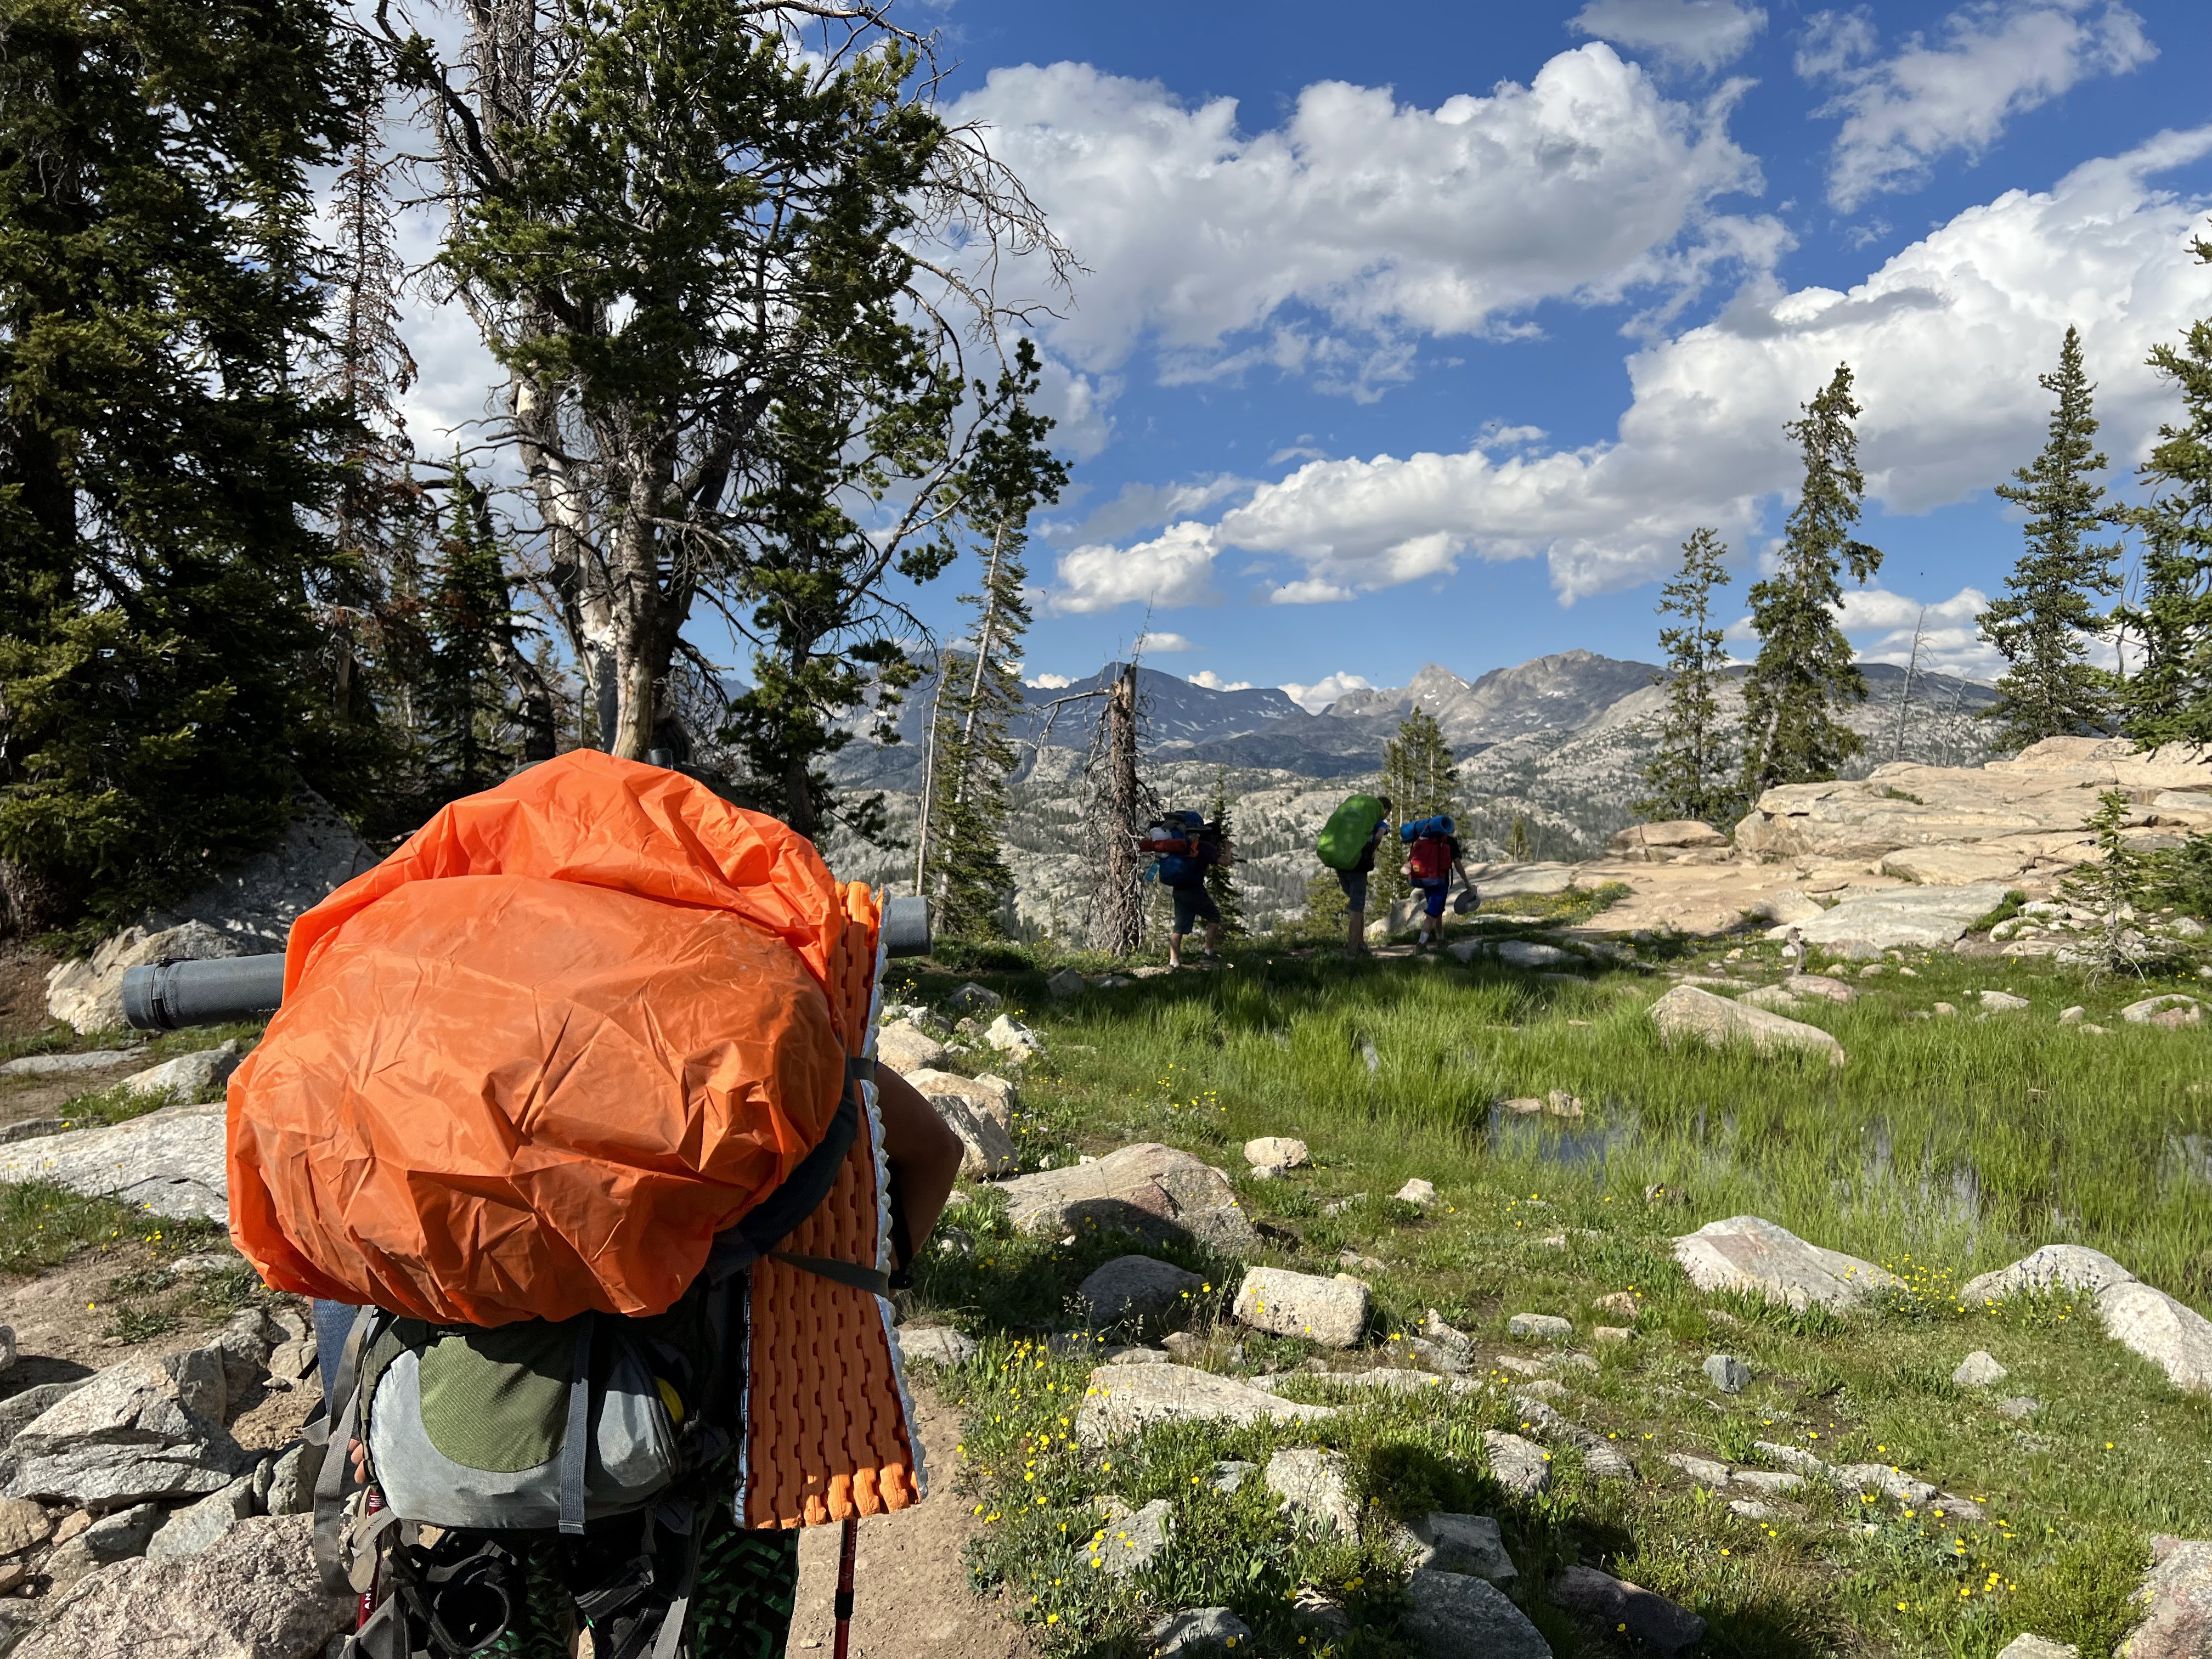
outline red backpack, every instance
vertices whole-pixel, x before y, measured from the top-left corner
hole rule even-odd
[[[1411,879],[1425,884],[1448,879],[1451,866],[1451,851],[1449,842],[1440,837],[1422,837],[1413,843],[1409,854]]]

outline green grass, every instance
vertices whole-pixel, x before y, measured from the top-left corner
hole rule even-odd
[[[1050,1487],[1018,1478],[1080,1389],[1087,1363],[1024,1351],[1023,1399],[1010,1397],[1012,1343],[1074,1326],[1073,1288],[1124,1244],[1089,1236],[1069,1247],[1016,1237],[991,1199],[952,1211],[973,1250],[930,1254],[918,1302],[998,1343],[956,1378],[989,1528],[975,1562],[981,1581],[1010,1588],[1060,1650],[1127,1650],[1158,1612],[1218,1599],[1240,1610],[1268,1653],[1314,1652],[1320,1636],[1285,1621],[1288,1589],[1362,1579],[1352,1653],[1393,1646],[1390,1562],[1293,1538],[1271,1510],[1183,1490],[1194,1462],[1320,1439],[1352,1452],[1364,1498],[1393,1509],[1415,1491],[1498,1514],[1523,1572],[1521,1598],[1560,1653],[1601,1652],[1541,1598],[1552,1565],[1589,1559],[1695,1608],[1713,1623],[1706,1653],[1990,1656],[2022,1629],[2111,1654],[2154,1532],[2201,1533],[2212,1508],[2212,1401],[2179,1395],[2066,1298],[1967,1310],[1953,1294],[1966,1277],[2053,1240],[2087,1243],[2203,1310],[2212,1285],[2212,1066],[2202,1032],[2122,1026],[2118,1006],[2174,984],[2100,983],[2029,960],[1936,957],[1863,981],[1850,1007],[1808,1001],[1794,1013],[1834,1033],[1850,1055],[1844,1068],[1660,1045],[1644,1011],[1667,981],[1629,971],[1569,983],[1431,960],[1366,964],[1240,951],[1235,967],[1052,1004],[1023,976],[994,981],[1052,1042],[1025,1082],[1018,1140],[1030,1167],[1145,1139],[1176,1143],[1232,1171],[1270,1262],[1330,1274],[1344,1249],[1374,1257],[1375,1345],[1437,1308],[1490,1352],[1538,1352],[1505,1335],[1511,1312],[1560,1312],[1587,1334],[1597,1297],[1633,1288],[1644,1311],[1632,1344],[1596,1348],[1597,1372],[1559,1371],[1579,1400],[1565,1410],[1636,1449],[1638,1483],[1593,1481],[1559,1448],[1553,1492],[1531,1504],[1494,1493],[1468,1434],[1513,1415],[1501,1389],[1468,1401],[1369,1403],[1315,1431],[1161,1430],[1102,1455],[1052,1443]],[[1697,1293],[1672,1261],[1669,1235],[1735,1213],[1763,1214],[1814,1242],[1892,1266],[1909,1289],[1849,1320]],[[1879,1459],[1988,1504],[1990,1525],[1966,1529],[1823,1491],[1754,1523],[1692,1490],[1660,1460],[1675,1449],[1757,1465],[1754,1439],[1813,1445],[1837,1462]],[[1120,1585],[1070,1574],[1054,1541],[1098,1493],[1138,1504],[1173,1488],[1185,1528],[1153,1573]],[[1318,1351],[1225,1325],[1235,1264],[1181,1252],[1209,1285],[1186,1312],[1224,1370],[1292,1367]],[[1275,1183],[1242,1179],[1241,1141],[1259,1133],[1302,1134],[1316,1165]],[[1948,1377],[1974,1347],[1994,1352],[2013,1373],[1995,1392],[2045,1402],[2024,1425]],[[1492,1120],[1492,1101],[1559,1088],[1582,1098],[1586,1118]],[[1712,1395],[1698,1364],[1722,1348],[1749,1362],[1756,1381],[1735,1400]],[[2029,997],[2027,1012],[1974,1019],[1967,992],[1986,987]],[[1429,1214],[1384,1199],[1412,1175],[1434,1181],[1443,1201]],[[940,996],[957,980],[907,969],[905,996]],[[2112,1032],[2100,1038],[2056,1023],[2076,1002]],[[1686,1194],[1686,1207],[1645,1204],[1653,1182]],[[1907,1018],[1942,1000],[1970,1012],[1956,1018]],[[1370,1201],[1327,1215],[1327,1202],[1364,1192]]]
[[[110,1199],[86,1197],[52,1185],[0,1185],[0,1273],[22,1275],[59,1265],[90,1249],[107,1249],[123,1241],[147,1244],[166,1255],[208,1249],[225,1237],[221,1224],[203,1221],[164,1219]]]

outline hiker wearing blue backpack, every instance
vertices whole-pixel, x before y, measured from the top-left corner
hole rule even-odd
[[[1449,815],[1436,815],[1407,822],[1400,834],[1407,848],[1402,872],[1413,888],[1425,896],[1424,910],[1419,920],[1416,948],[1423,951],[1440,938],[1444,903],[1453,872],[1457,871],[1462,882],[1470,887],[1462,866],[1462,849],[1455,836],[1454,822]]]
[[[1164,814],[1147,831],[1142,847],[1156,859],[1151,873],[1168,890],[1174,907],[1169,937],[1169,968],[1180,969],[1182,943],[1202,918],[1206,924],[1204,957],[1216,961],[1222,923],[1218,905],[1205,884],[1208,869],[1233,862],[1219,823],[1207,823],[1200,812],[1183,811]]]

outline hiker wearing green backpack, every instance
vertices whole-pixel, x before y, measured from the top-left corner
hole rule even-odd
[[[1321,861],[1335,873],[1347,903],[1347,956],[1358,957],[1366,953],[1364,927],[1368,885],[1379,846],[1390,832],[1393,805],[1389,797],[1363,794],[1350,796],[1331,816],[1318,837],[1316,851]]]

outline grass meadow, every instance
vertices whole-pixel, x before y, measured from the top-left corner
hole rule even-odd
[[[1461,1508],[1498,1515],[1522,1572],[1516,1595],[1561,1656],[1636,1650],[1551,1608],[1541,1589],[1558,1567],[1587,1559],[1683,1602],[1710,1620],[1709,1655],[1990,1655],[2027,1630],[2108,1656],[2132,1623],[2130,1599],[2155,1533],[2212,1531],[2212,1405],[2102,1337],[2092,1310],[2066,1296],[1970,1309],[1954,1293],[1966,1279],[2051,1241],[2089,1243],[2203,1310],[2212,1303],[2212,1071],[2206,1031],[2124,1025],[2119,1006],[2176,984],[2106,981],[2027,960],[1938,955],[1887,964],[1849,1007],[1811,1000],[1793,1012],[1844,1042],[1845,1066],[1660,1044],[1645,1011],[1668,981],[1638,969],[1546,977],[1426,957],[1357,963],[1254,944],[1218,971],[1160,977],[1055,1004],[1033,974],[978,975],[1048,1036],[1016,1120],[1025,1168],[1148,1139],[1184,1146],[1232,1174],[1271,1263],[1329,1275],[1352,1251],[1376,1301],[1368,1352],[1346,1357],[1229,1324],[1237,1264],[1170,1250],[1206,1280],[1185,1322],[1210,1337],[1207,1364],[1226,1371],[1372,1366],[1433,1307],[1492,1356],[1542,1362],[1571,1389],[1557,1409],[1631,1450],[1637,1481],[1591,1479],[1571,1445],[1554,1444],[1551,1492],[1522,1500],[1489,1482],[1479,1431],[1521,1426],[1504,1370],[1480,1395],[1358,1401],[1330,1423],[1296,1428],[1163,1427],[1103,1454],[1075,1447],[1069,1427],[1090,1368],[1074,1287],[1127,1242],[1022,1238],[984,1187],[947,1217],[963,1236],[929,1254],[915,1306],[985,1339],[984,1354],[945,1380],[964,1401],[981,1535],[974,1569],[1060,1651],[1135,1654],[1159,1613],[1211,1602],[1235,1607],[1267,1653],[1394,1654],[1398,1565],[1376,1525],[1357,1544],[1297,1534],[1263,1489],[1215,1493],[1206,1472],[1221,1457],[1262,1462],[1275,1444],[1327,1443],[1346,1450],[1375,1518]],[[1909,1288],[1850,1318],[1696,1292],[1671,1260],[1670,1236],[1744,1212],[1892,1268]],[[1814,1486],[1751,1519],[1665,1464],[1669,1451],[1762,1468],[1755,1441],[1799,1444],[1837,1463],[1879,1460],[1985,1504],[1978,1528]],[[1084,1565],[1105,1498],[1173,1498],[1176,1537],[1153,1568],[1120,1582]],[[1315,1164],[1272,1182],[1246,1177],[1241,1143],[1261,1133],[1304,1137]],[[1507,1336],[1506,1319],[1523,1310],[1571,1317],[1587,1363]],[[1597,1297],[1629,1291],[1642,1310],[1632,1342],[1590,1344]],[[1950,1373],[1975,1348],[1994,1352],[2011,1375],[1990,1395],[1954,1385]],[[1496,1103],[1561,1089],[1580,1098],[1580,1119],[1504,1115]],[[1755,1380],[1740,1396],[1717,1394],[1699,1367],[1716,1351],[1747,1360]],[[1354,1616],[1344,1635],[1300,1620],[1293,1598],[1318,1588]],[[1977,1018],[1972,994],[1987,988],[2028,998],[2026,1011]],[[1753,945],[1732,970],[1748,985],[1780,975],[1771,949]],[[1442,1200],[1427,1212],[1389,1198],[1410,1176],[1433,1181]],[[914,1000],[943,996],[962,976],[902,969]],[[1319,1376],[1285,1386],[1317,1401],[1348,1398]],[[2024,1423],[1999,1414],[1994,1395],[2041,1402]],[[2107,1036],[2057,1023],[2076,1004]]]

